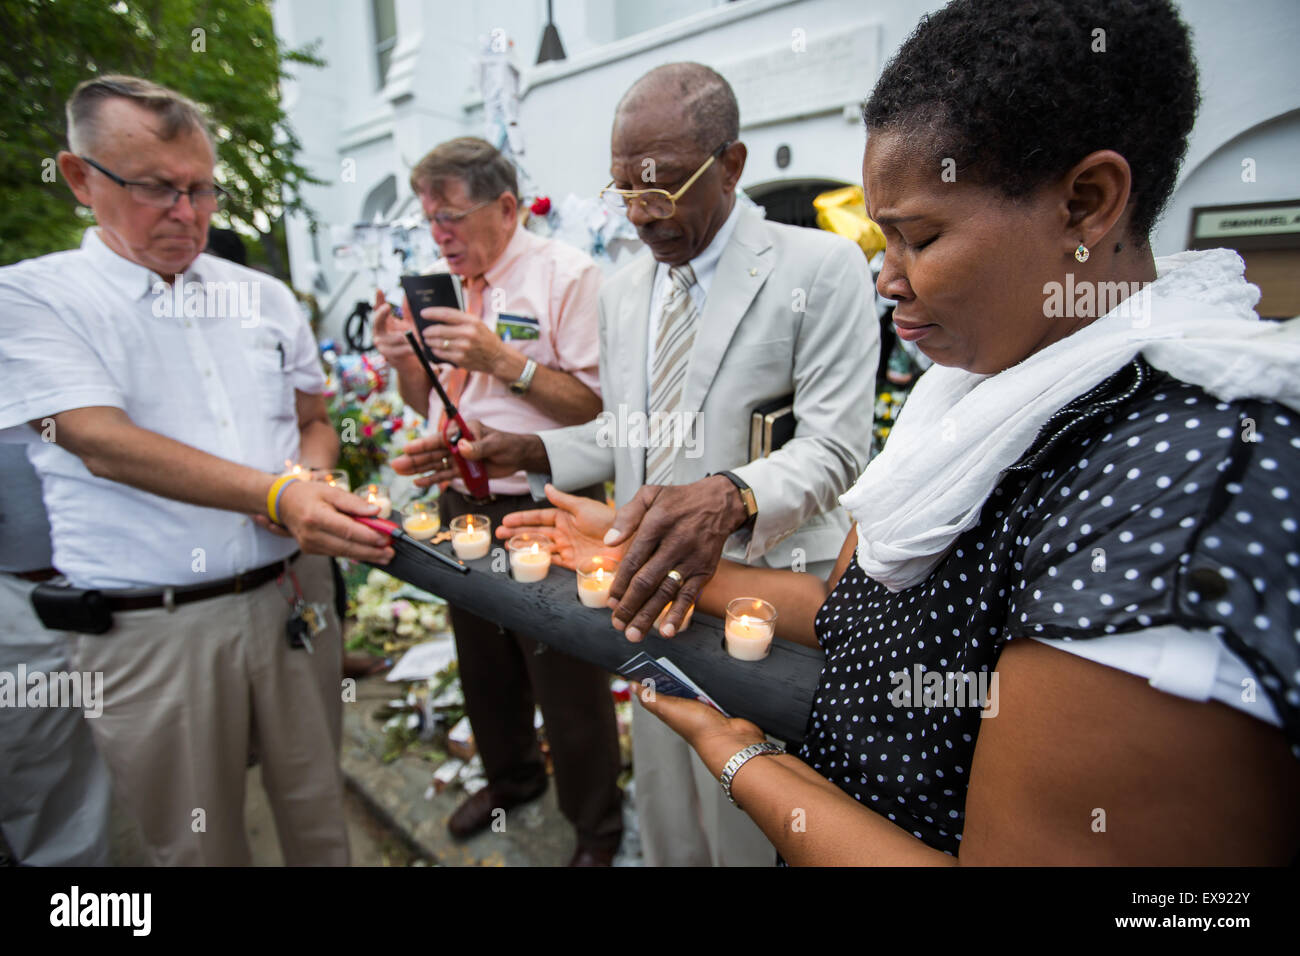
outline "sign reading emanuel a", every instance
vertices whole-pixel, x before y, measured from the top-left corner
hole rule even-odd
[[[1215,239],[1300,233],[1300,201],[1273,205],[1201,210],[1197,212],[1193,230],[1195,239]]]

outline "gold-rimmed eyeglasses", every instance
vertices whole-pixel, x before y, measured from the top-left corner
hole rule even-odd
[[[601,200],[610,210],[626,214],[632,203],[637,203],[642,211],[652,219],[666,219],[674,216],[676,203],[722,154],[732,144],[729,140],[714,150],[703,163],[674,194],[660,188],[654,188],[638,190],[627,190],[614,188],[613,181],[599,193]]]
[[[213,212],[219,207],[227,195],[221,187],[214,185],[183,190],[164,184],[128,181],[86,156],[78,156],[81,160],[104,175],[117,185],[127,190],[132,198],[144,205],[161,209],[171,209],[182,196],[186,196],[194,210],[201,212]]]

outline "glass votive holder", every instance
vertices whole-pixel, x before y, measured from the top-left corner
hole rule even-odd
[[[440,516],[436,505],[426,501],[413,501],[405,507],[402,526],[404,531],[414,539],[423,541],[433,537],[439,531],[441,524]]]
[[[777,612],[773,605],[762,599],[745,597],[732,600],[727,606],[724,636],[726,649],[729,655],[737,659],[751,661],[761,660],[768,655],[774,635]]]
[[[552,558],[552,540],[545,535],[528,532],[511,537],[507,543],[511,570],[515,580],[524,583],[530,583],[542,580],[547,576]]]
[[[490,522],[486,515],[467,514],[454,517],[449,526],[452,533],[452,546],[456,557],[465,560],[474,560],[486,556],[490,548]]]
[[[383,519],[388,518],[392,510],[391,498],[387,486],[372,483],[364,486],[357,490],[356,494],[366,502],[378,505],[380,510],[376,517]]]
[[[597,556],[582,562],[577,569],[577,586],[579,601],[585,606],[591,608],[606,608],[611,587],[619,567],[619,560],[613,557]]]
[[[318,471],[313,474],[312,480],[327,484],[332,487],[338,487],[346,491],[350,491],[350,479],[348,473],[343,470],[332,470],[328,471]]]
[[[695,608],[695,604],[693,602],[689,607],[683,620],[680,626],[678,626],[675,633],[679,634],[687,628],[691,622]],[[663,608],[656,619],[654,626],[655,630],[662,633],[662,626],[672,606],[671,602]]]
[[[285,459],[282,474],[293,475],[304,480],[312,480],[314,476],[314,471],[301,463],[295,462],[290,459]]]

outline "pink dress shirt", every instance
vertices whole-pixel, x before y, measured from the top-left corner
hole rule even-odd
[[[599,346],[597,300],[602,275],[590,256],[558,240],[539,237],[518,226],[500,257],[483,273],[482,320],[499,335],[528,327],[535,318],[537,339],[511,338],[508,345],[540,364],[572,375],[599,395]],[[486,373],[471,372],[457,404],[465,420],[477,420],[492,428],[519,433],[534,433],[571,424],[557,421],[509,390],[508,383]],[[490,481],[493,494],[527,494],[528,484],[523,471],[511,476]],[[441,402],[430,389],[430,419],[436,424]],[[450,366],[439,366],[440,377],[447,385],[453,371]],[[467,490],[458,478],[450,486],[463,493]],[[433,271],[446,270],[445,262],[438,262]]]

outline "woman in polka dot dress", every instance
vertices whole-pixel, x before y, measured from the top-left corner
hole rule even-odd
[[[1295,325],[1259,321],[1239,258],[1224,249],[1154,260],[1147,237],[1172,188],[1199,98],[1186,29],[1165,0],[1124,1],[1038,0],[996,4],[957,1],[920,25],[885,71],[863,111],[869,132],[863,172],[869,212],[889,239],[878,291],[896,301],[897,329],[937,363],[920,380],[884,450],[841,501],[857,523],[828,582],[795,573],[722,564],[697,601],[714,615],[735,595],[761,595],[779,608],[779,636],[823,648],[826,662],[799,754],[754,753],[764,733],[696,702],[662,696],[646,706],[690,741],[713,774],[731,770],[731,793],[791,864],[1289,864],[1300,848],[1300,400],[1300,339]],[[1121,54],[1092,55],[1088,37],[1100,22]]]

